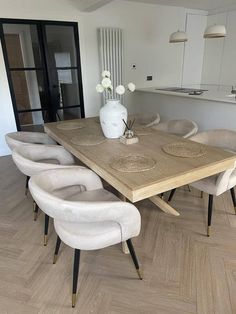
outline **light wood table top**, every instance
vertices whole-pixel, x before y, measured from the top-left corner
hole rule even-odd
[[[95,145],[77,145],[71,142],[72,138],[81,138],[94,135],[98,136],[102,136],[102,132],[97,118],[72,120],[82,127],[84,127],[70,130],[59,129],[57,125],[70,122],[66,121],[45,124],[45,132],[58,142],[106,181],[132,202],[152,197],[163,192],[173,189],[234,167],[236,156],[229,152],[208,146],[206,148],[206,154],[200,157],[188,158],[171,156],[162,150],[163,145],[170,143],[182,142],[189,143],[189,140],[184,139],[159,131],[148,129],[149,134],[139,136],[139,142],[131,145],[124,145],[117,139],[113,140],[107,139],[102,143]],[[113,169],[111,166],[112,161],[118,156],[126,156],[130,154],[139,155],[144,155],[149,157],[156,161],[155,167],[151,170],[140,172],[121,172]]]

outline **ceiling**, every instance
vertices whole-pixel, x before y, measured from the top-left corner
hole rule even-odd
[[[176,6],[188,8],[192,9],[211,10],[212,10],[231,7],[231,6],[236,4],[236,0],[124,0],[126,1],[139,2],[143,3],[160,4],[170,6]]]
[[[210,11],[220,9],[226,9],[236,5],[236,0],[125,0],[123,1],[127,1],[143,3],[158,4],[170,6],[175,6],[188,8],[193,9],[197,9]],[[77,0],[81,11],[92,11],[113,1],[115,0]]]

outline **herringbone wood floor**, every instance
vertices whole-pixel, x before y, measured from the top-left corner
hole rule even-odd
[[[192,313],[205,314],[221,314],[236,313],[236,220],[229,193],[217,198],[214,210],[212,234],[210,238],[205,237],[206,228],[207,198],[201,199],[198,191],[189,192],[183,188],[178,190],[172,203],[181,213],[181,217],[172,217],[165,214],[148,201],[142,201],[137,204],[142,216],[142,228],[141,235],[132,241],[143,267],[144,281],[139,281],[129,255],[122,254],[120,245],[90,252],[82,252],[79,285],[79,295],[75,310],[71,308],[71,281],[73,250],[63,245],[56,265],[52,265],[52,260],[56,236],[51,222],[48,247],[43,247],[43,214],[39,215],[38,221],[33,222],[32,199],[24,196],[24,177],[15,167],[10,157],[1,157],[0,162],[0,208],[0,314],[25,313],[60,313],[137,314],[188,314]]]

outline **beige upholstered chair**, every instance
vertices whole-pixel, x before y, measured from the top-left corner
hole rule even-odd
[[[66,167],[75,166],[75,162],[73,156],[61,146],[55,145],[47,145],[31,144],[26,145],[22,145],[17,147],[13,150],[12,155],[14,161],[19,170],[24,174],[29,177],[40,172],[51,169],[58,169]],[[45,215],[44,240],[44,245],[47,245],[48,226],[49,220],[49,216]],[[34,202],[35,221],[37,216],[38,210],[38,204]]]
[[[210,236],[210,230],[212,214],[213,196],[218,196],[227,191],[230,190],[232,199],[234,206],[235,212],[236,214],[236,202],[234,188],[236,184],[236,169],[234,168],[221,173],[198,181],[190,185],[205,193],[209,194],[208,209],[208,226],[207,235]],[[191,137],[191,141],[192,140],[196,142],[221,148],[228,151],[232,152],[236,154],[236,132],[234,131],[223,129],[216,129],[203,132]]]
[[[184,138],[188,138],[196,134],[198,130],[198,126],[197,125],[194,121],[185,119],[181,119],[179,120],[170,120],[165,122],[159,123],[159,124],[152,127],[153,129],[162,131],[176,135]]]
[[[236,169],[234,168],[225,171],[219,174],[208,177],[190,184],[190,185],[199,190],[208,194],[209,194],[208,207],[208,220],[207,235],[210,236],[210,231],[212,216],[213,196],[218,196],[225,192],[229,190],[231,191],[232,200],[234,205],[235,212],[236,214],[236,202],[234,188],[236,184]],[[234,131],[222,129],[218,129],[214,130],[211,130],[199,133],[196,135],[190,138],[193,141],[211,146],[218,147],[236,154],[236,132]]]
[[[11,150],[23,144],[29,144],[27,143],[36,144],[48,144],[48,145],[52,144],[56,144],[56,142],[45,133],[35,132],[28,132],[18,131],[20,132],[15,132],[6,134],[5,136],[6,142]]]
[[[95,250],[107,247],[121,242],[126,241],[132,258],[140,279],[142,279],[139,269],[139,265],[132,245],[131,238],[140,235],[141,219],[138,211],[135,206],[127,202],[123,202],[111,193],[105,190],[99,177],[92,171],[88,169],[79,169],[73,168],[50,170],[31,177],[29,184],[29,188],[33,197],[43,211],[48,215],[54,218],[54,225],[58,236],[56,246],[54,258],[54,264],[58,254],[61,241],[75,249],[74,258],[73,286],[72,299],[72,307],[75,307],[80,254],[80,250]]]
[[[153,126],[159,123],[160,121],[160,115],[157,113],[151,113],[147,112],[141,113],[142,112],[138,113],[132,114],[128,116],[128,120],[132,120],[135,119],[134,127],[138,125],[138,126],[149,127]]]
[[[9,133],[5,135],[5,139],[7,144],[11,150],[19,146],[27,144],[41,144],[52,145],[57,143],[45,133],[35,132],[28,132],[18,131],[20,132],[15,132]],[[29,178],[27,175],[26,179],[25,190],[25,194],[27,194],[28,190],[28,184]]]

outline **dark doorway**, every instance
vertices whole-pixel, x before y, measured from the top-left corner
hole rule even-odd
[[[44,123],[60,120],[64,120],[84,117],[84,109],[80,57],[78,27],[77,23],[69,22],[35,21],[30,20],[0,19],[0,35],[8,78],[16,122],[18,130],[41,129]]]

